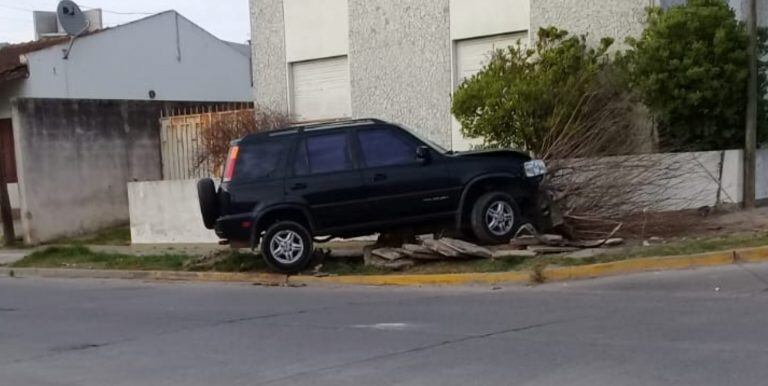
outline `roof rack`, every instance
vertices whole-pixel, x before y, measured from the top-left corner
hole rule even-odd
[[[362,124],[382,124],[386,122],[378,119],[368,118],[362,119],[347,119],[335,120],[312,123],[303,123],[295,124],[288,127],[306,130],[312,130],[321,129],[342,127],[346,126]]]
[[[310,123],[299,123],[290,125],[283,128],[264,133],[269,136],[272,137],[295,134],[303,132],[307,132],[339,128],[364,124],[385,124],[386,122],[380,119],[368,118],[362,119],[347,119],[333,120]]]

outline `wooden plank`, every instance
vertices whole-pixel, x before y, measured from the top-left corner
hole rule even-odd
[[[444,243],[439,240],[428,239],[423,241],[423,245],[428,248],[432,251],[438,254],[446,257],[455,258],[459,258],[464,257],[461,252],[451,247]]]
[[[449,238],[443,238],[439,240],[439,241],[458,251],[463,255],[474,257],[483,258],[490,258],[493,256],[492,252],[488,249],[465,241]]]
[[[377,256],[389,261],[395,261],[406,257],[406,255],[396,249],[392,248],[380,248],[378,249],[374,249],[372,252],[373,255]]]

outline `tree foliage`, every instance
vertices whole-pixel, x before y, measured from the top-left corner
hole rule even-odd
[[[589,93],[598,77],[611,62],[608,51],[614,40],[606,38],[596,47],[588,47],[585,36],[572,36],[566,31],[552,27],[538,30],[535,46],[529,49],[519,44],[494,52],[490,61],[482,71],[467,79],[459,86],[454,95],[452,112],[461,124],[464,134],[471,138],[484,138],[486,146],[503,147],[517,146],[537,153],[544,152],[548,139],[552,137],[552,128],[566,128],[568,122],[584,103],[584,98]]]
[[[647,28],[638,39],[627,39],[630,49],[623,58],[632,87],[637,90],[657,121],[660,145],[668,150],[743,148],[747,91],[748,67],[748,38],[745,25],[737,20],[734,13],[723,0],[689,0],[686,5],[672,7],[666,10],[656,7],[648,8]],[[759,126],[763,135],[766,127],[765,107],[760,107]],[[766,83],[763,75],[760,84],[760,96],[765,97]],[[760,47],[762,54],[766,53],[764,42]]]

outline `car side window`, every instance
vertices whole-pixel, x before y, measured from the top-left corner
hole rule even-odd
[[[416,162],[416,150],[418,145],[412,141],[410,141],[390,128],[372,128],[358,131],[358,137],[360,144],[364,162],[367,167],[381,167],[410,164]]]
[[[280,163],[281,158],[287,147],[285,141],[270,141],[266,142],[247,145],[242,148],[237,159],[237,165],[235,169],[235,178],[240,179],[247,180],[269,178],[277,177],[281,172]]]
[[[294,170],[296,175],[302,175],[326,173],[341,171],[352,169],[352,163],[349,154],[348,140],[346,132],[338,132],[336,133],[310,136],[304,139],[299,142],[294,161]]]

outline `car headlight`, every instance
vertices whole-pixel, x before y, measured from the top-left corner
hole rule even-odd
[[[545,162],[541,160],[532,160],[524,163],[524,167],[526,176],[530,178],[535,177],[541,176],[547,173],[547,168]]]

